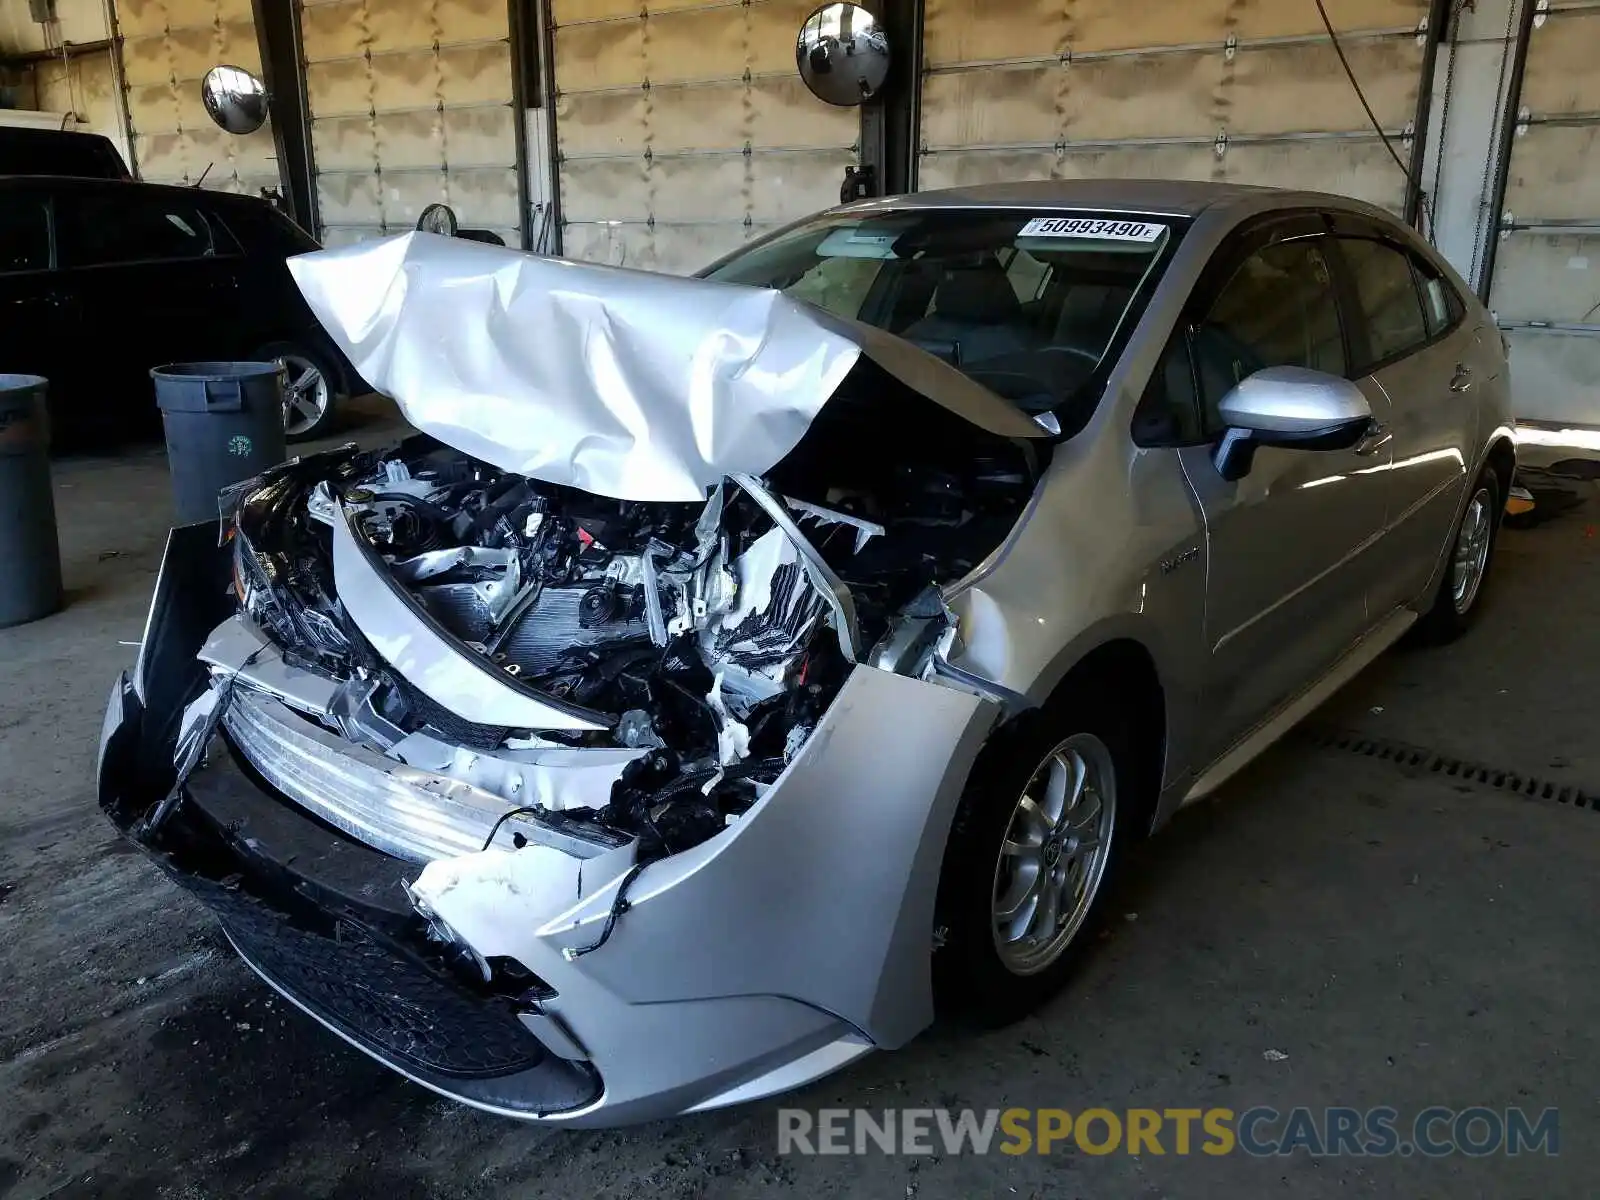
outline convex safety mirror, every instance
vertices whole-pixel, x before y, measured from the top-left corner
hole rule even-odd
[[[233,65],[219,65],[210,69],[203,78],[201,88],[203,102],[207,112],[216,124],[229,133],[241,135],[256,132],[266,123],[269,111],[268,93],[261,79],[247,70]]]
[[[889,76],[890,56],[889,42],[873,15],[859,4],[830,2],[815,10],[803,23],[797,42],[796,57],[799,74],[814,95],[835,106],[858,106],[875,97]]]

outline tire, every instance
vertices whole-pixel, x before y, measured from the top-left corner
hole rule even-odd
[[[1442,578],[1431,606],[1417,624],[1418,639],[1426,644],[1444,644],[1459,638],[1470,628],[1482,606],[1505,502],[1502,482],[1492,468],[1486,466],[1475,481],[1462,515],[1452,533]],[[1472,540],[1470,548],[1463,539]]]
[[[1112,711],[1075,700],[1055,701],[1023,717],[991,741],[977,761],[953,822],[939,883],[933,976],[936,1005],[942,1015],[992,1029],[1027,1015],[1064,986],[1083,950],[1099,927],[1104,901],[1137,823],[1132,816],[1139,810],[1128,723]],[[1039,924],[1048,921],[1045,896],[1033,902],[1031,928],[1023,910],[1006,923],[1002,913],[1047,869],[1054,875],[1078,857],[1085,886],[1081,903],[1070,889],[1057,902],[1053,934]],[[1035,808],[1050,816],[1050,783],[1074,762],[1087,765],[1092,773],[1077,821],[1071,818],[1071,777],[1067,774],[1061,824],[1047,831],[1021,811],[1023,797],[1037,797]],[[1098,854],[1065,834],[1093,823],[1104,851]],[[1098,823],[1088,820],[1088,792],[1096,793],[1101,808]],[[1014,853],[1036,840],[1041,844],[1038,853]]]
[[[284,419],[286,438],[291,443],[314,439],[330,432],[337,419],[338,402],[342,400],[341,375],[334,356],[311,340],[301,339],[270,343],[256,351],[255,361],[283,360],[288,368],[289,390],[286,396]]]

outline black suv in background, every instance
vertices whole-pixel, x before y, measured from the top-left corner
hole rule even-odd
[[[69,131],[22,127],[0,126],[0,175],[52,175],[131,180],[131,175],[120,153],[109,139],[101,135]]]
[[[153,424],[156,410],[149,368],[174,361],[284,359],[290,387],[284,422],[292,440],[325,433],[338,398],[366,388],[318,326],[291,279],[284,259],[319,247],[312,238],[265,200],[241,195],[112,179],[0,175],[0,371],[47,376],[55,442],[58,446],[137,430]]]

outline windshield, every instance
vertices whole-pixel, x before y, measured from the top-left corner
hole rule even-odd
[[[774,288],[840,316],[856,319],[903,337],[1031,413],[1058,412],[1075,400],[1091,411],[1100,376],[1132,328],[1179,232],[1172,219],[1121,213],[1041,214],[1036,210],[946,209],[827,214],[717,263],[705,276],[714,280]],[[1062,426],[1077,423],[1069,413]]]

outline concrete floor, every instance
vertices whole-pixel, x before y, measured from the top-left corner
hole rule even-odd
[[[0,979],[0,1195],[11,1197],[410,1196],[914,1197],[1143,1195],[1590,1195],[1600,1168],[1596,1147],[1600,961],[1592,922],[1600,853],[1600,815],[1294,740],[1269,753],[1211,803],[1189,810],[1138,855],[1114,902],[1119,915],[1065,994],[1020,1027],[979,1037],[940,1030],[787,1100],[803,1107],[1228,1107],[1489,1105],[1561,1108],[1561,1157],[1274,1159],[1132,1156],[779,1158],[774,1101],[642,1129],[587,1134],[527,1128],[447,1103],[385,1071],[277,1000],[227,949],[208,916],[116,838],[94,805],[91,760],[110,678],[133,657],[168,520],[164,459],[149,450],[118,459],[64,461],[55,476],[70,606],[57,617],[0,634]],[[1588,665],[1600,661],[1599,510],[1592,504],[1549,525],[1504,535],[1484,622],[1457,647],[1391,653],[1313,719],[1600,790]]]

